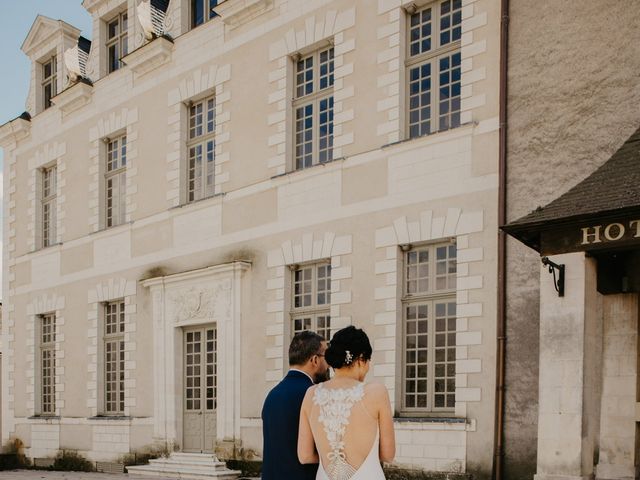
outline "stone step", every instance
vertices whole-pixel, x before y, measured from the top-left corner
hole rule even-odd
[[[174,452],[170,454],[171,457],[182,458],[197,458],[195,459],[204,458],[209,458],[213,459],[218,460],[216,455],[212,453],[199,453],[179,452]]]
[[[153,477],[169,477],[181,479],[199,480],[237,480],[241,472],[229,470],[224,462],[220,462],[215,455],[209,454],[181,453],[173,453],[168,457],[164,457],[150,460],[149,465],[133,466],[127,468],[127,469],[132,478],[140,476]]]
[[[162,458],[152,459],[148,462],[151,464],[171,464],[198,465],[206,466],[209,468],[226,468],[226,464],[217,460],[216,458],[194,458],[178,457],[172,456],[168,458]]]
[[[225,471],[227,468],[225,463],[219,462],[215,464],[200,463],[192,462],[193,463],[178,462],[169,459],[162,461],[150,461],[148,465],[156,466],[160,468],[177,468],[184,467],[189,469],[207,471]]]

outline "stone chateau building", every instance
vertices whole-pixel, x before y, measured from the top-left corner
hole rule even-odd
[[[260,456],[262,448],[260,412],[265,393],[287,372],[286,346],[296,331],[311,328],[326,336],[349,323],[365,328],[375,345],[370,380],[388,386],[396,416],[397,467],[488,476],[492,472],[495,416],[500,48],[500,3],[494,0],[179,0],[143,2],[136,0],[83,0],[82,5],[94,18],[91,43],[65,21],[38,16],[21,47],[32,64],[26,113],[0,127],[0,142],[5,154],[2,410],[2,444],[19,439],[30,458],[52,457],[61,449],[72,449],[93,460],[114,461],[129,453],[157,449],[216,454],[222,458]]]

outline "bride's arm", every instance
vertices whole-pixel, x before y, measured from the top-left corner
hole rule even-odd
[[[378,410],[379,432],[380,436],[379,449],[379,457],[382,462],[392,462],[395,456],[395,437],[392,411],[387,388],[379,384],[377,394],[379,408]]]
[[[308,464],[319,463],[319,457],[315,447],[315,444],[309,421],[308,414],[310,407],[312,389],[309,389],[306,394],[301,407],[298,440],[298,445],[297,449],[299,462],[303,464]]]

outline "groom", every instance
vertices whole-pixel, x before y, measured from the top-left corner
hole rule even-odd
[[[326,379],[328,367],[324,355],[328,343],[319,335],[310,331],[303,331],[294,336],[289,347],[289,362],[290,368],[283,380],[270,391],[265,400],[262,411],[263,433],[263,455],[262,480],[314,480],[318,465],[303,465],[298,461],[297,448],[299,421],[301,405],[307,389],[315,383]]]

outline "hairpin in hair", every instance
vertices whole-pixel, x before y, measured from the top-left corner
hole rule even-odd
[[[346,350],[345,353],[346,353],[345,358],[345,364],[348,365],[352,363],[353,357],[353,356],[349,350]]]

